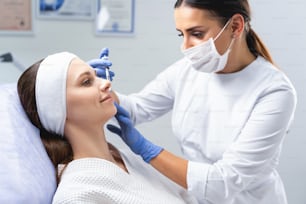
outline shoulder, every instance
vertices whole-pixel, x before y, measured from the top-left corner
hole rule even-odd
[[[86,158],[72,161],[67,167],[64,171],[61,180],[54,196],[53,203],[87,203],[90,201],[93,203],[105,202],[109,203],[113,203],[110,191],[115,192],[120,192],[123,187],[128,184],[128,181],[125,181],[127,177],[125,176],[123,171],[121,171],[119,167],[105,160],[96,158]]]
[[[275,90],[283,91],[287,91],[292,92],[293,95],[297,95],[294,87],[291,81],[283,70],[282,70],[261,57],[257,58],[258,64],[258,70],[259,74],[262,73],[262,77],[261,77],[264,82],[266,90],[272,90],[277,91]]]
[[[256,102],[258,106],[260,104],[264,106],[266,111],[268,108],[270,111],[274,111],[274,113],[282,111],[285,114],[291,115],[295,110],[297,102],[297,96],[296,91],[293,85],[290,80],[287,76],[282,70],[261,57],[257,60],[256,67],[254,73],[257,77],[256,82],[253,87],[255,87],[252,94],[257,98]]]
[[[252,91],[259,94],[267,90],[282,90],[286,89],[289,91],[295,92],[295,89],[293,85],[290,80],[282,70],[271,63],[262,57],[259,56],[258,58],[241,71],[236,73],[232,74],[233,79],[237,79],[241,82],[240,86],[244,84],[244,89],[248,88],[254,90]]]

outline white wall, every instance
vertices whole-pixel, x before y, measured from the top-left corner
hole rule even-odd
[[[296,204],[306,203],[306,179],[304,175],[306,171],[306,154],[305,149],[306,141],[305,132],[306,134],[305,120],[306,110],[305,106],[306,102],[306,64],[305,60],[306,56],[305,52],[306,46],[306,12],[305,14],[306,2],[303,0],[268,0],[252,0],[253,12],[254,17],[253,26],[262,37],[266,44],[269,48],[277,63],[287,74],[296,88],[298,96],[298,104],[295,119],[290,132],[284,141],[282,156],[280,162],[279,171],[283,179],[288,195],[289,203]]]
[[[35,36],[0,36],[0,53],[11,52],[22,63],[27,66],[50,53],[67,50],[75,53],[85,60],[96,57],[102,47],[110,47],[110,58],[113,62],[113,71],[117,73],[112,86],[124,93],[136,92],[158,73],[181,56],[180,49],[180,40],[175,30],[173,18],[173,8],[174,0],[156,0],[152,1],[136,0],[136,32],[134,37],[98,37],[94,35],[94,24],[90,21],[57,21],[35,20]],[[270,50],[277,64],[286,72],[296,88],[298,95],[298,105],[295,120],[291,130],[284,143],[279,169],[287,190],[289,204],[299,204],[306,203],[306,180],[304,175],[306,168],[305,150],[306,142],[305,132],[306,128],[304,124],[306,112],[305,106],[306,102],[306,64],[305,60],[306,38],[305,26],[306,22],[306,2],[302,0],[250,0],[253,7],[253,17],[252,26],[262,38]],[[139,128],[147,137],[174,152],[180,154],[178,146],[171,133],[170,118],[169,114],[152,123],[141,125]],[[0,83],[15,82],[21,73],[13,65],[5,63],[0,63]]]

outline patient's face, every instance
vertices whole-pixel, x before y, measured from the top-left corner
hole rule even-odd
[[[67,81],[67,120],[74,123],[79,126],[98,125],[101,127],[101,123],[105,124],[116,112],[116,109],[114,105],[114,101],[110,95],[109,90],[111,85],[109,81],[96,77],[95,70],[93,69],[83,61],[77,58],[72,61],[68,70]]]

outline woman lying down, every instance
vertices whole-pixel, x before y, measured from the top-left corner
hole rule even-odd
[[[29,119],[40,131],[40,135],[50,159],[57,171],[58,187],[53,199],[53,203],[121,203],[145,204],[154,203],[158,204],[181,203],[196,203],[195,199],[188,194],[186,190],[173,183],[158,173],[150,166],[137,157],[128,149],[118,149],[106,141],[104,126],[115,114],[117,110],[113,99],[110,95],[111,82],[97,77],[95,71],[83,61],[73,54],[68,52],[62,52],[48,56],[44,59],[34,64],[23,73],[18,81],[18,93],[23,107]],[[59,165],[64,165],[63,171],[59,171]]]

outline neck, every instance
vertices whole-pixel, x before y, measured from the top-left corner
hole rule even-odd
[[[89,157],[94,157],[103,159],[108,160],[114,163],[114,159],[109,148],[108,144],[106,140],[104,131],[102,127],[98,127],[96,128],[92,127],[85,129],[84,128],[84,127],[77,126],[69,127],[69,124],[66,124],[65,133],[72,147],[74,158],[75,159],[77,159]]]
[[[81,125],[72,124],[66,121],[65,128],[65,135],[71,145],[73,152],[73,160],[78,159],[92,157],[99,158],[110,161],[118,166],[125,171],[128,172],[119,152],[113,145],[107,143],[103,127],[102,125]]]
[[[232,73],[240,71],[243,69],[255,60],[256,58],[249,50],[247,45],[246,42],[242,41],[242,39],[234,41],[238,41],[233,43],[231,53],[230,51],[228,61],[226,67],[221,71],[217,73]]]

